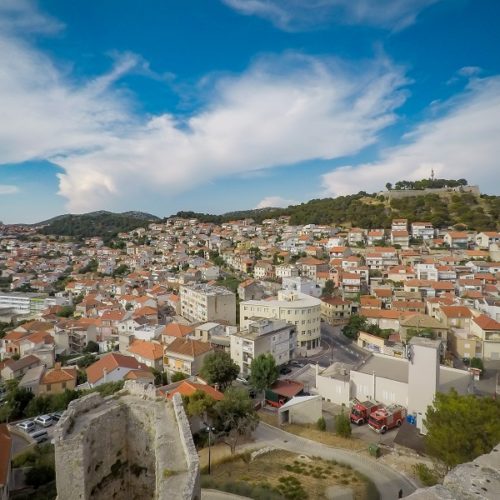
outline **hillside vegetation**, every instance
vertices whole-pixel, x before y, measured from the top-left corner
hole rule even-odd
[[[105,238],[111,238],[120,232],[130,231],[139,227],[145,227],[152,222],[159,219],[153,215],[136,212],[114,213],[102,211],[78,215],[63,215],[36,225],[45,225],[40,230],[41,234],[68,236],[79,238],[98,236]]]
[[[447,193],[443,195],[431,194],[419,195],[417,190],[414,196],[389,201],[384,198],[362,192],[354,195],[312,200],[306,203],[281,209],[274,208],[238,212],[236,218],[234,212],[221,215],[214,215],[191,212],[177,212],[177,217],[197,218],[201,221],[220,223],[242,218],[252,218],[258,222],[268,218],[275,218],[283,215],[290,216],[290,223],[296,225],[312,223],[319,224],[330,224],[368,228],[390,228],[392,219],[397,218],[406,218],[409,222],[422,221],[431,221],[435,227],[441,228],[461,224],[472,230],[494,230],[500,227],[500,197],[484,195],[478,197],[468,193]]]

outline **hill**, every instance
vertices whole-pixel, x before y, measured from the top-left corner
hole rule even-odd
[[[500,197],[484,195],[479,196],[469,193],[452,192],[448,194],[423,194],[416,190],[414,195],[399,199],[391,199],[363,192],[353,195],[332,198],[314,199],[306,203],[279,209],[275,208],[232,212],[221,215],[215,215],[191,212],[177,212],[176,217],[196,218],[203,222],[212,222],[219,223],[244,218],[252,218],[258,223],[267,218],[275,218],[283,215],[290,216],[290,223],[296,225],[312,223],[317,224],[330,224],[348,227],[379,228],[390,228],[392,219],[397,218],[406,218],[409,222],[430,221],[438,229],[460,224],[471,230],[500,230]]]
[[[69,236],[80,238],[99,236],[108,239],[114,237],[117,233],[122,232],[130,231],[139,227],[145,227],[152,222],[160,220],[158,217],[146,213],[133,211],[121,213],[115,213],[104,211],[98,211],[85,214],[76,215],[70,214],[63,215],[32,225],[40,228],[39,232],[48,235],[54,235]]]

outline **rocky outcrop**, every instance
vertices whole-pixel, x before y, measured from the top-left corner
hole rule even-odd
[[[413,500],[455,500],[488,499],[495,500],[499,498],[500,486],[500,443],[491,453],[480,456],[472,462],[459,465],[448,473],[445,477],[442,485],[438,485],[430,488],[420,489],[415,492],[406,498]]]

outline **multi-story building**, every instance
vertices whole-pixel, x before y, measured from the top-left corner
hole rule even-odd
[[[297,343],[296,327],[293,325],[283,320],[269,319],[261,319],[250,323],[247,328],[236,333],[230,336],[230,350],[232,360],[240,366],[240,373],[245,376],[249,375],[251,362],[256,357],[262,354],[271,354],[275,360],[277,365],[287,364],[293,358]]]
[[[324,321],[332,325],[345,324],[351,315],[352,303],[339,297],[329,297],[321,299],[321,316]]]
[[[412,237],[426,240],[434,238],[434,228],[431,222],[413,222],[411,225],[411,229]]]
[[[206,284],[194,284],[187,286],[181,286],[180,290],[181,308],[181,315],[185,318],[192,322],[205,322],[219,320],[225,321],[231,324],[236,324],[236,297],[234,293],[224,287],[214,286]]]
[[[391,231],[407,231],[408,227],[408,223],[407,219],[393,219],[392,222],[391,227]]]
[[[16,314],[31,315],[33,316],[40,313],[45,309],[50,306],[58,304],[57,298],[51,297],[49,298],[46,294],[13,292],[11,293],[0,294],[0,309],[12,309]]]
[[[320,337],[321,301],[314,297],[293,291],[288,291],[280,290],[277,299],[271,300],[251,300],[240,303],[240,327],[242,330],[247,329],[250,323],[260,318],[272,318],[284,320],[291,324],[296,326],[297,332],[297,351],[301,354],[308,354],[314,351],[320,347]]]
[[[308,278],[299,276],[298,277],[288,278],[283,278],[282,284],[283,290],[294,290],[301,293],[315,297],[319,298],[322,294],[322,290],[321,286],[314,281]]]

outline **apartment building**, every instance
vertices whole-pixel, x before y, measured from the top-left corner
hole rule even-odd
[[[411,225],[411,229],[412,237],[425,240],[432,239],[434,238],[434,228],[431,222],[413,222]]]
[[[45,309],[50,306],[56,305],[60,302],[54,297],[49,297],[45,294],[33,293],[10,292],[12,293],[8,293],[0,294],[0,309],[12,309],[16,314],[31,315],[35,315],[40,313]]]
[[[225,321],[231,324],[236,324],[236,297],[234,293],[224,287],[214,286],[205,284],[182,285],[180,289],[181,311],[181,315],[188,320],[192,322]]]
[[[321,300],[295,291],[290,291],[280,290],[277,299],[271,300],[255,300],[245,301],[240,303],[240,326],[241,330],[248,329],[249,324],[260,318],[271,318],[284,320],[291,324],[296,326],[297,332],[297,350],[301,355],[312,353],[320,347],[320,338]]]
[[[249,323],[248,328],[235,333],[230,336],[230,351],[232,360],[239,365],[241,374],[247,377],[250,373],[250,366],[253,359],[262,354],[271,354],[275,360],[277,365],[287,364],[293,358],[297,343],[296,327],[283,320],[269,319],[262,319]]]

